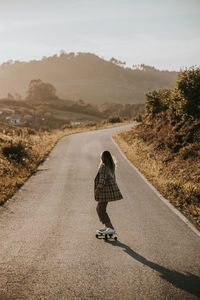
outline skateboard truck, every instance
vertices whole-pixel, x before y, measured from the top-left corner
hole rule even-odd
[[[102,237],[106,240],[108,240],[110,237],[110,239],[113,238],[116,242],[117,240],[117,236],[114,234],[105,234],[100,232],[96,234],[96,238]]]

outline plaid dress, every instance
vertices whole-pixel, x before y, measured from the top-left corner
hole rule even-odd
[[[97,189],[97,187],[99,184],[103,186],[103,188],[98,188],[99,192],[95,195],[95,200],[99,202],[107,202],[119,200],[123,198],[123,197],[117,184],[116,181],[115,174],[114,177],[110,176],[106,171],[106,169],[105,165],[102,165],[99,169],[94,181],[94,193]]]

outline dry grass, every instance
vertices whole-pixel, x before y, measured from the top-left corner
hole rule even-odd
[[[185,215],[199,228],[200,226],[200,183],[200,147],[198,143],[199,123],[193,124],[185,124],[184,126],[179,123],[179,130],[177,130],[178,124],[166,119],[169,118],[165,115],[159,119],[153,124],[147,120],[142,124],[131,130],[113,135],[116,141],[127,156],[130,161],[136,166],[169,201]],[[175,141],[175,133],[179,142]],[[195,131],[193,130],[195,126]]]
[[[59,140],[64,136],[80,132],[120,126],[128,123],[121,123],[111,124],[107,123],[103,124],[98,124],[90,122],[89,123],[75,127],[65,126],[67,128],[50,131],[36,131],[31,129],[14,127],[3,124],[0,124],[0,200],[0,206],[15,193],[32,174],[36,171],[38,166],[45,158]]]

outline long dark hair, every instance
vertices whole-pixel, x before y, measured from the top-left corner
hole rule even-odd
[[[100,167],[103,163],[104,164],[106,168],[108,173],[112,176],[114,176],[115,168],[115,163],[113,158],[110,152],[109,151],[105,151],[101,153],[100,160]]]

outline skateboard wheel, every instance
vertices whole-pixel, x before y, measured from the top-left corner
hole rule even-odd
[[[114,237],[114,240],[117,241],[117,237]]]
[[[97,239],[99,237],[97,233],[96,236]]]
[[[108,238],[106,233],[105,238],[106,241]]]

